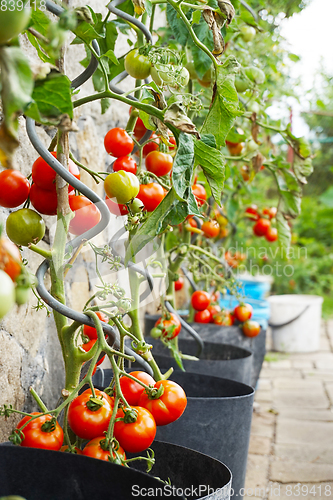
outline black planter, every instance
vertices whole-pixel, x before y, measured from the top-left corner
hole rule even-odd
[[[247,384],[251,384],[252,360],[252,352],[241,347],[225,344],[218,344],[210,342],[205,342],[204,347],[199,360],[183,360],[184,370],[201,374],[216,376],[233,380]],[[174,359],[169,349],[164,346],[160,340],[149,337],[145,337],[146,341],[153,345],[153,355],[159,367],[165,370],[172,367],[176,370],[180,370],[180,368]],[[196,356],[197,346],[195,341],[191,339],[179,338],[179,350],[185,354]],[[135,363],[132,366],[139,369],[139,364]]]
[[[233,479],[232,484],[235,499],[242,496],[240,491],[244,486],[252,416],[254,389],[247,385],[231,380],[194,373],[177,371],[173,373],[170,378],[181,385],[187,394],[188,403],[184,413],[176,422],[166,426],[158,427],[157,434],[157,439],[185,446],[215,458],[226,464],[231,470]],[[105,370],[105,381],[107,385],[111,380],[112,370]],[[98,371],[94,377],[94,382],[97,386],[101,381],[101,375]]]
[[[112,498],[118,500],[129,500],[146,497],[149,489],[159,498],[178,498],[199,499],[230,500],[231,474],[227,467],[220,462],[195,451],[168,443],[154,442],[152,446],[155,452],[156,462],[150,475],[141,472],[139,462],[133,462],[138,469],[123,467],[91,458],[44,450],[17,447],[9,445],[0,446],[0,496],[11,495],[20,495],[29,500],[93,500],[97,498]],[[173,489],[155,478],[151,474],[164,480],[170,478]],[[219,490],[216,497],[211,491]]]
[[[238,326],[223,327],[212,324],[190,323],[191,326],[198,332],[205,343],[208,342],[216,344],[227,344],[237,346],[248,350],[252,352],[252,370],[250,382],[243,381],[244,383],[248,383],[254,387],[256,386],[260,373],[266,352],[266,329],[262,327],[259,336],[252,338],[246,337]],[[145,334],[149,335],[150,330],[153,328],[155,323],[160,316],[156,315],[145,315]],[[183,329],[180,334],[180,338],[184,338],[195,345],[195,342]]]

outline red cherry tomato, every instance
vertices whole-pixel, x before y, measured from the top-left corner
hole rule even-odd
[[[260,236],[265,236],[267,232],[270,227],[270,220],[264,218],[260,218],[253,227],[253,233],[257,236],[262,237]]]
[[[166,425],[178,419],[183,413],[187,404],[186,394],[181,386],[174,382],[169,380],[161,380],[156,383],[154,387],[158,390],[160,386],[163,386],[163,393],[158,399],[150,399],[146,392],[143,392],[139,401],[139,405],[142,406],[151,412],[158,426]]]
[[[63,430],[57,421],[54,425],[50,424],[48,429],[48,423],[54,418],[50,415],[41,415],[41,416],[33,420],[25,426],[22,430],[24,437],[23,441],[21,442],[21,446],[28,447],[53,450],[58,451],[62,446],[64,437]],[[26,416],[17,424],[17,429],[20,429],[24,424],[30,420],[30,416]],[[40,412],[34,412],[30,415],[40,415]]]
[[[124,129],[116,127],[108,131],[104,139],[104,145],[107,152],[110,155],[118,158],[124,156],[131,154],[134,147],[134,143],[132,139],[129,135]]]
[[[151,172],[160,177],[167,175],[171,171],[173,164],[173,160],[171,155],[158,151],[152,151],[147,155],[146,160],[146,169]]]
[[[56,188],[56,173],[41,156],[34,163],[32,167],[32,177],[33,181],[39,188],[50,191],[54,191]],[[69,160],[68,167],[71,174],[79,180],[80,178],[80,173],[78,168],[76,164],[70,159]],[[57,157],[57,152],[51,152],[52,156]],[[71,186],[69,186],[69,192],[75,189]]]
[[[15,208],[19,206],[26,201],[29,195],[30,189],[30,184],[27,178],[20,172],[16,170],[7,169],[0,173],[0,206],[7,208]]]
[[[140,187],[139,194],[136,196],[144,203],[145,209],[149,212],[153,212],[164,198],[166,194],[166,192],[163,187],[159,184],[155,183],[150,183],[148,184],[141,184]]]
[[[196,184],[192,185],[192,191],[196,199],[198,206],[201,206],[206,202],[207,198],[207,194],[205,189],[203,185],[199,184]]]
[[[15,282],[16,278],[21,274],[22,268],[22,258],[19,250],[17,246],[12,242],[6,238],[2,237],[0,239],[0,269],[10,276],[11,280]]]
[[[96,339],[93,339],[81,345],[82,348],[87,352],[91,350],[95,344],[96,343]],[[105,354],[103,357],[96,362],[96,367],[101,364],[104,360],[105,358]]]
[[[257,205],[252,205],[248,207],[247,207],[245,211],[246,214],[248,214],[249,218],[253,220],[257,220],[261,217],[260,216],[258,212],[258,208]]]
[[[148,154],[159,149],[159,144],[160,140],[154,133],[153,135],[150,142],[146,144],[143,148],[143,155],[144,159]]]
[[[126,205],[118,204],[111,199],[107,197],[106,197],[105,201],[111,213],[115,215],[119,215],[123,216],[128,214],[128,209]]]
[[[137,418],[135,422],[126,423],[125,421],[116,421],[114,428],[114,435],[117,440],[124,450],[133,453],[138,453],[148,448],[152,443],[156,434],[156,424],[153,416],[148,410],[142,406],[134,406],[131,408],[137,411]],[[126,418],[125,414],[122,408],[117,411],[117,418]]]
[[[179,291],[183,288],[184,284],[184,280],[180,275],[179,279],[174,282],[175,291]]]
[[[76,435],[81,438],[90,440],[96,437],[103,435],[103,432],[107,431],[113,408],[113,402],[109,396],[103,392],[96,389],[95,390],[97,400],[101,402],[101,406],[91,400],[92,394],[90,388],[74,399],[70,404],[68,410],[68,422],[71,428]]]
[[[261,328],[259,323],[250,319],[243,324],[242,329],[245,336],[250,337],[256,337],[258,334],[259,336],[260,330]]]
[[[137,170],[137,165],[133,158],[129,156],[124,156],[117,158],[113,165],[113,172],[117,172],[121,170],[135,174],[136,174]]]
[[[165,318],[161,318],[155,322],[155,327],[158,327],[160,325],[163,327],[162,332],[162,336],[169,339],[175,338],[180,333],[181,329],[181,324],[176,314],[170,313],[170,317],[169,319]]]
[[[105,450],[102,446],[105,440],[105,436],[100,436],[93,439],[87,443],[82,451],[82,455],[102,460],[106,461],[110,461],[109,458],[111,455],[109,449]],[[117,450],[112,452],[113,458],[116,458],[117,454],[122,460],[126,460],[126,455],[122,447],[120,445]]]
[[[41,214],[46,215],[52,216],[57,214],[57,192],[55,191],[46,190],[42,189],[35,184],[32,184],[30,192],[30,200],[34,208]]]
[[[83,334],[89,338],[91,340],[97,339],[98,337],[96,328],[93,327],[88,325],[84,325],[83,330]],[[108,323],[109,319],[105,314],[99,311],[95,313],[102,322]]]
[[[205,310],[198,311],[195,313],[194,318],[194,322],[201,323],[210,323],[212,319],[212,317],[210,311],[207,309],[203,309]]]
[[[195,291],[192,295],[191,299],[191,303],[193,308],[198,311],[202,311],[205,309],[207,309],[210,304],[210,296],[207,292],[203,291]]]
[[[236,306],[233,313],[236,319],[242,323],[248,320],[252,317],[253,311],[253,307],[249,304],[238,304],[240,305]]]
[[[265,208],[263,209],[263,213],[264,215],[268,215],[270,219],[272,219],[276,217],[277,212],[277,208],[275,207],[271,207],[269,208]]]
[[[169,143],[171,143],[171,147],[169,144],[169,148],[171,151],[174,150],[177,145],[175,138],[172,134],[170,137],[169,135]],[[195,185],[195,182],[194,183]]]
[[[201,229],[206,237],[209,238],[213,238],[219,235],[220,231],[220,226],[217,221],[211,220],[213,221],[206,221],[202,224]]]
[[[197,223],[193,217],[190,217],[186,220],[188,220],[189,225],[195,228],[197,228]]]
[[[211,321],[214,321],[215,316],[219,314],[221,311],[221,309],[219,305],[211,305],[206,309],[210,312],[211,316]]]
[[[269,227],[265,235],[266,240],[272,242],[276,241],[278,238],[278,233],[277,229],[273,227]]]
[[[233,315],[228,311],[222,311],[216,315],[215,316],[213,321],[215,325],[216,324],[222,326],[232,326],[234,323],[235,319]]]
[[[138,406],[139,399],[144,390],[143,386],[126,376],[122,376],[120,379],[120,384],[123,395],[129,405],[134,406]],[[148,373],[140,371],[134,371],[129,374],[137,379],[149,386],[149,385],[153,386],[155,385],[155,381]]]
[[[140,140],[144,135],[147,131],[147,129],[144,124],[141,118],[139,117],[138,116],[134,129],[134,135],[137,140]],[[132,105],[129,110],[129,114],[131,114],[132,110]]]
[[[69,228],[69,232],[76,235],[80,235],[97,225],[101,218],[101,215],[97,207],[87,198],[81,195],[69,195],[69,203],[71,210],[75,212],[74,218],[70,222]]]

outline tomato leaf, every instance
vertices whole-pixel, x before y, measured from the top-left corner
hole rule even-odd
[[[31,13],[31,17],[29,27],[32,27],[36,29],[41,35],[46,36],[49,24],[51,22],[46,13],[38,8],[36,9],[32,9]]]
[[[286,219],[284,217],[281,211],[280,210],[277,212],[276,219],[278,233],[278,237],[279,245],[288,255],[289,246],[290,248],[291,236],[291,230]]]
[[[208,136],[203,136],[202,140],[198,141],[195,141],[194,147],[195,157],[195,164],[200,165],[203,170],[210,187],[213,196],[218,205],[221,205],[221,196],[224,185],[225,175],[225,168],[224,166],[225,162],[224,157],[220,151],[207,144],[203,139]]]
[[[175,39],[180,45],[185,46],[189,37],[188,31],[183,21],[178,16],[177,12],[172,6],[168,4],[166,10],[167,16],[167,20],[170,26]]]
[[[185,133],[181,132],[179,136],[179,142],[176,156],[174,160],[172,172],[172,181],[174,189],[179,199],[184,200],[188,199],[191,188],[191,180],[193,171],[194,155],[194,145],[192,137]]]
[[[312,174],[313,170],[313,167],[311,158],[307,158],[306,160],[302,160],[297,157],[295,157],[293,168],[294,171],[298,181],[302,184],[307,184],[307,177]]]
[[[291,141],[293,148],[298,156],[300,156],[300,158],[304,159],[308,158],[311,154],[311,147],[308,141],[303,137],[298,138],[291,133],[291,126],[289,123],[286,130],[286,134],[290,141]]]
[[[85,42],[85,43],[89,44],[93,41],[92,40],[101,38],[101,35],[99,35],[92,25],[86,22],[86,21],[82,21],[73,31],[75,33],[76,37],[72,42],[71,44],[81,44]]]
[[[217,75],[216,88],[213,97],[212,104],[202,129],[202,134],[213,134],[216,140],[217,147],[225,146],[225,139],[233,125],[235,118],[241,114],[238,107],[238,95],[234,85],[235,75],[239,69],[239,65],[234,56],[230,56],[223,65],[218,67]]]
[[[188,44],[191,48],[195,70],[200,78],[202,78],[212,65],[212,60],[201,48],[194,44],[192,38],[188,38]],[[214,49],[213,35],[207,24],[203,18],[201,17],[199,24],[193,25],[193,30],[201,42],[211,51]]]

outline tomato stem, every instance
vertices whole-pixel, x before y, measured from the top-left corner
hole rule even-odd
[[[44,413],[48,413],[49,411],[46,406],[43,402],[39,396],[33,388],[34,387],[30,387],[29,390],[29,391],[37,403],[38,405]]]

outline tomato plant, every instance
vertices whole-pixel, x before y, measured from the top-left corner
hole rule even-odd
[[[261,237],[261,236],[265,236],[267,232],[271,225],[270,220],[263,218],[259,218],[253,227],[253,231],[255,235]]]
[[[278,233],[277,229],[273,227],[269,227],[265,235],[266,240],[270,242],[273,242],[277,240],[278,238]]]
[[[82,455],[106,461],[110,461],[111,453],[106,445],[106,441],[104,436],[100,436],[93,439],[86,444],[81,453]],[[117,449],[112,450],[112,454],[114,459],[118,457],[122,460],[126,460],[126,455],[124,451],[121,446],[118,446]]]
[[[192,191],[194,195],[199,206],[201,206],[206,202],[207,198],[207,194],[205,189],[203,185],[199,184],[194,184],[192,187]]]
[[[0,193],[0,206],[8,208],[16,208],[27,200],[30,190],[30,184],[27,178],[18,171],[14,170],[5,170],[0,173],[0,184],[1,188]]]
[[[126,451],[134,453],[138,453],[148,448],[154,440],[156,433],[156,423],[154,417],[149,410],[141,406],[133,406],[130,411],[120,408],[117,413],[117,418],[122,418],[123,420],[118,421],[115,423],[114,434],[121,447]]]
[[[21,443],[21,446],[59,451],[63,443],[64,435],[62,428],[52,415],[43,415],[37,412],[33,412],[31,416],[42,415],[30,421],[31,417],[26,415],[17,425],[17,429],[22,430],[24,437]]]
[[[213,238],[219,235],[220,231],[220,226],[218,222],[213,220],[211,221],[206,221],[202,224],[201,229],[206,237],[209,238]]]
[[[52,216],[57,214],[57,206],[58,202],[56,190],[52,191],[40,188],[37,184],[32,184],[30,192],[30,199],[31,203],[36,210],[43,215],[47,215]]]
[[[48,191],[56,191],[56,173],[41,156],[34,163],[32,167],[32,179],[35,185],[39,187],[40,189]],[[69,172],[78,179],[80,179],[80,173],[78,168],[76,164],[69,158],[68,163]],[[51,152],[52,156],[57,157],[57,152]],[[69,192],[73,190],[73,186],[69,186]]]
[[[256,337],[258,334],[259,336],[260,330],[261,328],[259,323],[255,321],[251,320],[247,320],[242,326],[242,329],[245,336],[250,337]]]
[[[154,387],[157,391],[161,390],[162,394],[158,397],[154,394],[150,393],[149,396],[146,391],[142,393],[139,400],[139,405],[150,411],[156,422],[157,427],[158,426],[166,425],[178,419],[183,413],[187,405],[187,400],[186,395],[181,386],[174,382],[169,380],[161,380],[156,383]]]
[[[240,305],[236,306],[233,313],[236,319],[241,322],[245,322],[251,318],[253,313],[253,309],[251,305],[249,304],[238,304]]]
[[[196,312],[194,316],[194,321],[198,323],[210,323],[212,319],[212,315],[209,309],[207,308],[208,309],[201,310]]]

